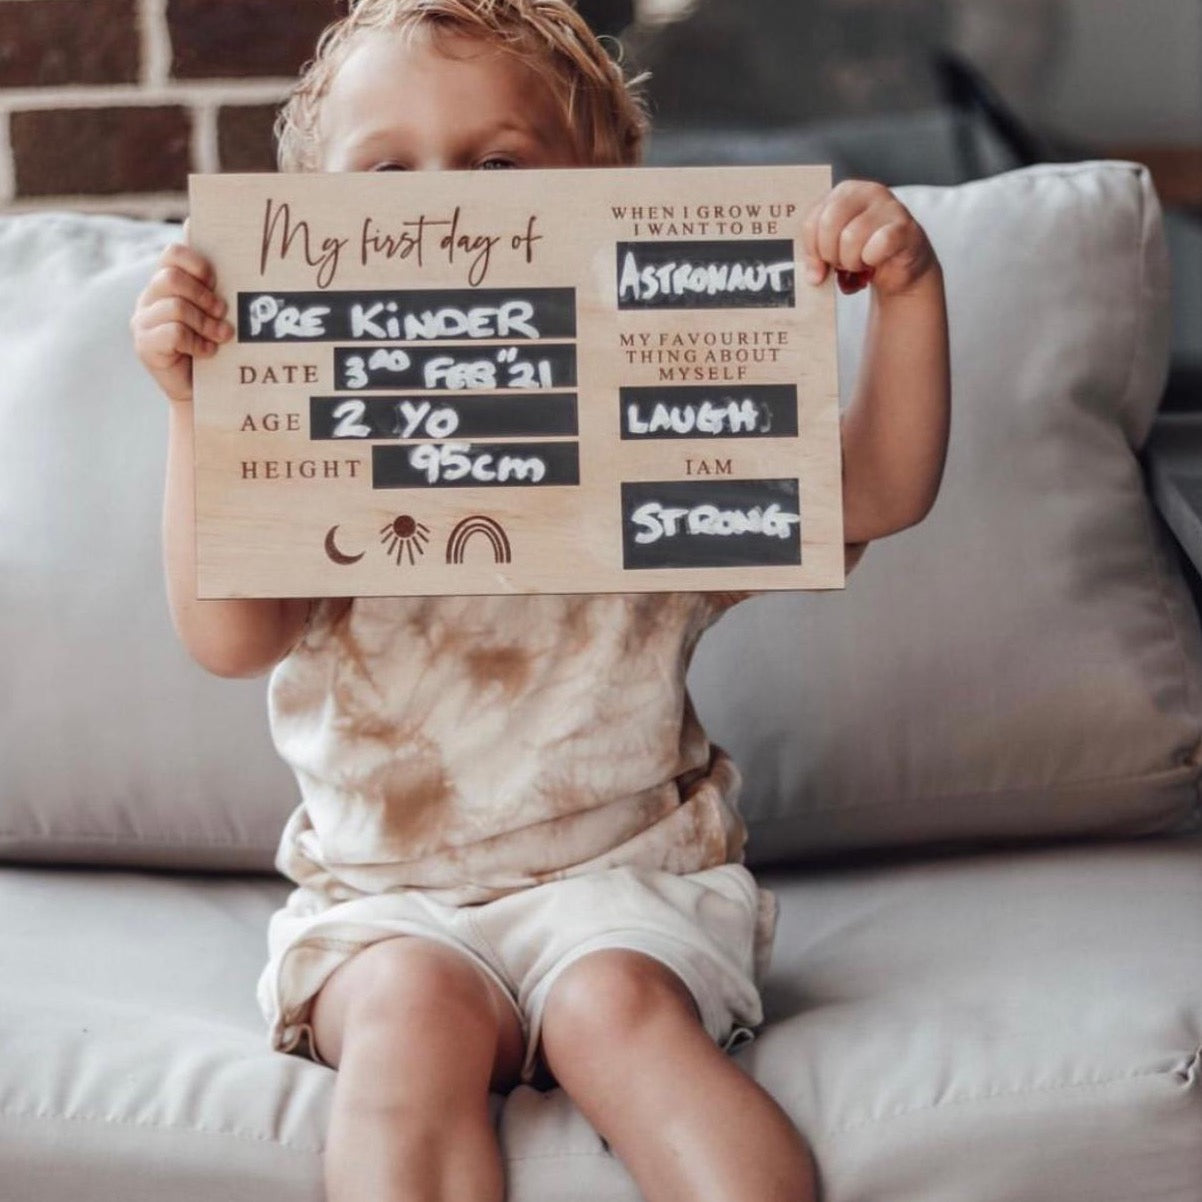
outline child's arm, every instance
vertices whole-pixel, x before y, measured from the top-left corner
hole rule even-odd
[[[841,418],[845,544],[861,544],[916,524],[929,512],[937,495],[945,461],[950,419],[950,371],[946,307],[941,266],[922,228],[889,189],[872,181],[848,180],[837,185],[808,213],[803,231],[812,284],[821,283],[830,267],[849,272],[873,268],[871,301],[861,367],[853,400]]]
[[[195,523],[192,392],[192,356],[213,354],[234,332],[223,318],[227,305],[214,293],[215,275],[209,262],[183,243],[173,243],[161,254],[159,269],[138,299],[130,324],[138,356],[169,400],[169,435],[162,532],[168,598],[175,629],[190,654],[202,667],[222,677],[258,676],[283,657],[302,632],[313,604],[305,599],[258,599],[200,600],[196,595]]]

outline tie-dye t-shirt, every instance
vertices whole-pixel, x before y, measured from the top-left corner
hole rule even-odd
[[[401,888],[426,890],[433,900],[455,905],[487,901],[527,886],[621,864],[636,864],[683,874],[742,859],[747,831],[737,806],[741,776],[730,757],[706,737],[685,686],[687,669],[699,635],[747,592],[327,598],[316,603],[304,634],[271,674],[268,693],[271,730],[278,752],[296,774],[302,799],[285,824],[275,864],[282,874],[337,901]]]

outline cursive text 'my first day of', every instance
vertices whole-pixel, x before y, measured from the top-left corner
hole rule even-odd
[[[449,216],[420,215],[400,222],[390,233],[369,214],[362,221],[356,239],[358,260],[362,267],[381,260],[413,261],[419,269],[437,255],[449,265],[459,264],[466,268],[468,283],[474,287],[486,280],[495,253],[500,249],[523,254],[525,263],[533,262],[534,246],[543,236],[535,232],[537,216],[533,214],[526,221],[525,230],[509,235],[469,230],[463,224],[461,206],[457,205]],[[285,262],[295,251],[315,270],[315,285],[323,290],[335,283],[343,254],[351,244],[350,236],[314,235],[308,218],[293,218],[291,204],[266,199],[260,251],[260,274],[266,274],[271,261]]]

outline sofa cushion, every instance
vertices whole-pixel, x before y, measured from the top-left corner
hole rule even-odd
[[[262,681],[229,681],[210,676],[190,660],[173,632],[165,591],[160,533],[167,433],[166,401],[134,356],[128,322],[161,247],[179,235],[179,226],[103,216],[51,213],[0,217],[0,614],[0,654],[6,686],[0,696],[0,858],[269,869],[280,829],[294,801],[294,780],[271,748]]]
[[[761,865],[854,850],[921,844],[1153,831],[1189,821],[1197,812],[1202,728],[1202,655],[1197,618],[1167,531],[1147,498],[1137,453],[1146,438],[1166,378],[1170,324],[1168,267],[1159,205],[1145,167],[1110,161],[1036,166],[948,189],[913,185],[896,191],[928,231],[943,265],[949,306],[954,398],[949,449],[940,496],[924,522],[870,545],[842,592],[766,594],[741,602],[699,645],[691,678],[700,717],[743,769],[749,863]],[[849,399],[869,306],[867,292],[839,301],[841,392]]]
[[[1198,1202],[1202,1099],[1202,842],[1176,841],[978,856],[811,875],[779,870],[761,874],[780,900],[779,936],[764,987],[766,1025],[732,1055],[768,1090],[815,1146],[826,1202],[1048,1202]],[[254,996],[269,914],[282,902],[287,885],[264,878],[10,867],[0,870],[0,1148],[5,1202],[102,1202],[168,1196],[175,1202],[211,1202],[215,1198],[321,1199],[321,1154],[336,1073],[303,1057],[271,1051]],[[633,1182],[562,1089],[519,1088],[489,1097],[505,1155],[509,1202],[638,1202]]]
[[[1195,616],[1161,525],[1145,499],[1136,457],[1164,382],[1168,328],[1166,267],[1159,209],[1146,170],[1134,164],[1103,162],[1029,168],[952,188],[909,185],[896,190],[927,228],[944,265],[951,309],[954,409],[945,487],[923,524],[872,545],[843,591],[762,595],[737,605],[702,638],[689,680],[701,718],[744,770],[751,865],[855,849],[956,840],[1141,831],[1170,827],[1196,806],[1202,726],[1202,655]],[[133,355],[127,319],[174,225],[65,213],[0,217],[0,648],[9,686],[0,699],[0,858],[267,871],[297,787],[269,743],[264,680],[217,680],[190,661],[170,628],[159,537],[166,437],[165,403]],[[851,397],[869,301],[837,294],[842,398]]]

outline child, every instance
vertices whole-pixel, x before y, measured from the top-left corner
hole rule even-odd
[[[271,731],[303,794],[282,835],[276,864],[297,886],[272,918],[258,995],[275,1049],[305,1054],[338,1070],[325,1157],[326,1192],[334,1202],[428,1199],[497,1202],[504,1196],[503,1163],[487,1105],[488,1093],[535,1081],[561,1085],[629,1169],[646,1199],[813,1199],[816,1186],[808,1147],[778,1104],[726,1053],[764,1021],[759,993],[775,932],[776,902],[744,865],[738,769],[703,732],[683,683],[697,638],[746,592],[225,600],[196,599],[190,365],[233,336],[210,263],[180,242],[168,247],[131,320],[138,353],[171,402],[163,539],[170,605],[178,634],[197,662],[222,677],[256,676],[268,670]],[[279,120],[281,169],[350,171],[635,164],[646,122],[629,85],[566,0],[362,0],[325,33]],[[831,190],[806,218],[804,248],[814,286],[828,272],[874,270],[871,314],[857,395],[842,421],[847,570],[869,541],[918,522],[933,504],[944,463],[949,407],[947,335],[941,269],[921,227],[884,186],[850,180]]]

